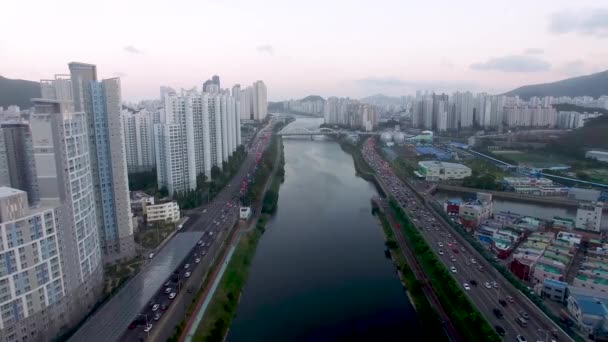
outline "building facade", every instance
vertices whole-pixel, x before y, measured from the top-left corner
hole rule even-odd
[[[0,185],[15,188],[27,192],[30,205],[35,205],[40,201],[33,150],[31,131],[28,123],[2,123],[0,126]]]
[[[154,121],[153,114],[145,109],[134,111],[124,108],[121,112],[121,116],[124,133],[125,149],[126,162],[129,173],[145,171],[153,169],[156,165],[156,161],[154,139]]]

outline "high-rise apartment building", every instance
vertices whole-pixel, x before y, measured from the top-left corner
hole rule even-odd
[[[254,82],[252,86],[242,89],[239,96],[241,119],[246,120],[253,120],[260,121],[265,119],[268,113],[267,109],[268,105],[267,100],[267,89],[263,81],[259,80]]]
[[[0,124],[0,185],[22,190],[28,193],[29,206],[33,206],[37,205],[40,199],[36,174],[36,168],[33,151],[32,138],[29,124],[23,122],[9,123],[5,123]]]
[[[195,189],[197,176],[203,174],[210,180],[212,167],[216,166],[222,169],[224,164],[240,144],[240,131],[241,107],[240,102],[233,97],[227,89],[215,93],[216,87],[215,83],[209,83],[206,88],[214,92],[183,91],[180,95],[169,95],[165,97],[163,115],[160,123],[154,126],[154,130],[157,170],[157,179],[160,187],[166,187],[170,194]]]
[[[156,164],[156,159],[154,145],[154,115],[145,109],[135,111],[130,109],[122,109],[121,116],[124,133],[125,145],[125,151],[127,167],[129,172],[138,172],[153,169]]]
[[[110,263],[119,260],[133,257],[135,253],[129,195],[126,157],[121,112],[122,105],[120,79],[116,78],[108,79],[98,82],[96,66],[88,64],[74,62],[69,64],[75,111],[85,111],[87,118],[91,166],[95,191],[97,219],[99,224],[100,239],[105,261]]]

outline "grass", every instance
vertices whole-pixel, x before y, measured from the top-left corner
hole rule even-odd
[[[582,170],[581,171],[589,176],[592,181],[608,184],[608,168],[594,168],[590,169],[586,169]]]
[[[151,227],[142,228],[136,233],[134,238],[136,243],[147,249],[153,249],[157,247],[175,228],[174,223],[159,223],[161,222],[153,224]]]
[[[412,270],[409,266],[400,248],[395,248],[390,250],[392,259],[399,271],[401,275],[417,313],[417,317],[422,327],[427,333],[427,337],[433,341],[443,341],[447,339],[443,331],[438,313],[434,310],[423,291],[421,282],[415,276]],[[394,235],[393,231],[384,213],[377,210],[377,214],[386,237],[386,241],[396,241]]]
[[[483,174],[490,174],[494,175],[497,179],[501,179],[510,175],[510,173],[505,171],[501,169],[493,163],[489,162],[484,159],[476,158],[473,158],[462,161],[464,162],[462,163],[471,168],[472,172],[482,175]]]
[[[224,335],[231,322],[237,307],[241,291],[247,279],[249,268],[259,240],[262,234],[259,229],[254,229],[241,236],[241,237],[234,253],[209,306],[205,314],[205,318],[198,327],[194,337],[194,341],[219,341],[223,340]]]
[[[506,152],[502,153],[495,151],[493,153],[504,156],[520,164],[527,164],[538,168],[554,166],[558,164],[568,164],[570,161],[570,159],[564,156],[558,154],[552,153],[540,153],[525,151],[515,151],[512,153]]]

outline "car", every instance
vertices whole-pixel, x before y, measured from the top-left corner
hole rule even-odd
[[[152,259],[154,257],[154,253],[150,253],[149,255],[149,259]]]
[[[152,308],[152,310],[153,312],[158,310],[159,308],[159,304],[155,304]]]
[[[128,328],[132,330],[133,329],[134,329],[138,326],[139,322],[136,320],[137,321],[133,321],[129,324]]]
[[[174,292],[170,294],[169,295],[169,299],[174,299],[176,297],[176,293]]]
[[[508,305],[506,301],[502,299],[498,299],[500,300],[498,302],[504,307],[506,307]]]
[[[484,268],[483,270],[483,266],[478,266],[477,269],[481,272],[483,272]]]
[[[161,313],[156,313],[153,318],[155,321],[158,321],[161,317],[162,316]]]
[[[452,273],[457,273],[457,271],[455,267],[453,266],[451,266],[450,269]]]
[[[470,261],[471,263],[476,264],[476,260],[473,258],[471,258]]]
[[[186,272],[184,275],[185,278],[189,278],[191,276],[191,272]]]
[[[439,251],[438,249],[438,254],[441,255],[445,254],[444,253],[441,249]]]
[[[195,263],[199,263],[200,262],[200,258],[196,258],[195,261]]]
[[[168,308],[168,304],[163,304],[161,307],[161,311],[166,311]]]
[[[171,293],[172,289],[173,288],[167,287],[164,292],[166,293],[164,294],[168,294]]]
[[[526,312],[522,311],[518,312],[520,313],[521,317],[527,320],[529,320],[529,316]]]
[[[164,287],[169,287],[171,284],[171,280],[168,280],[164,285]]]
[[[468,283],[463,283],[463,285],[464,289],[468,291],[469,290],[471,289]]]
[[[184,265],[184,269],[188,269],[190,267],[190,263],[189,265],[188,263]]]
[[[474,286],[475,287],[477,287],[478,284],[477,283],[475,280],[470,280],[470,284]]]
[[[492,287],[490,283],[486,282],[484,282],[484,287],[489,288],[487,289],[491,289]]]
[[[500,309],[496,308],[494,308],[493,311],[494,315],[498,318],[501,319],[503,318],[503,314]]]
[[[202,256],[206,255],[206,251],[202,251],[201,254]]]
[[[201,240],[200,239],[197,243],[198,246],[202,246],[203,245],[203,241]]]
[[[441,242],[439,242],[437,243],[439,247],[443,247],[443,243]]]
[[[206,213],[207,211],[207,209],[203,209],[203,213]]]
[[[517,335],[516,338],[517,341],[520,342],[527,342],[527,339],[522,335]]]
[[[498,288],[498,285],[496,281],[494,281],[491,283],[494,288]]]
[[[463,247],[462,247],[459,249],[463,252],[464,252],[467,250]]]
[[[495,328],[496,332],[501,336],[505,336],[506,332],[504,328],[498,325],[496,325]]]
[[[153,326],[152,324],[147,324],[144,329],[144,332],[148,332],[151,331],[151,330]]]
[[[456,262],[456,258],[453,256],[452,255],[450,260],[453,262]]]
[[[511,296],[507,296],[505,297],[508,302],[510,303],[514,303],[514,298]]]

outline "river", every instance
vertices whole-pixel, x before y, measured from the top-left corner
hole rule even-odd
[[[258,245],[234,320],[228,335],[228,341],[303,341],[372,340],[392,341],[413,338],[421,334],[414,311],[391,263],[384,255],[384,238],[382,229],[372,215],[370,198],[378,194],[373,185],[355,175],[352,157],[343,151],[337,143],[319,137],[312,141],[308,138],[289,138],[284,140],[285,163],[285,181],[280,190],[277,213],[270,221]],[[322,119],[300,118],[289,125],[313,128],[322,123]]]

